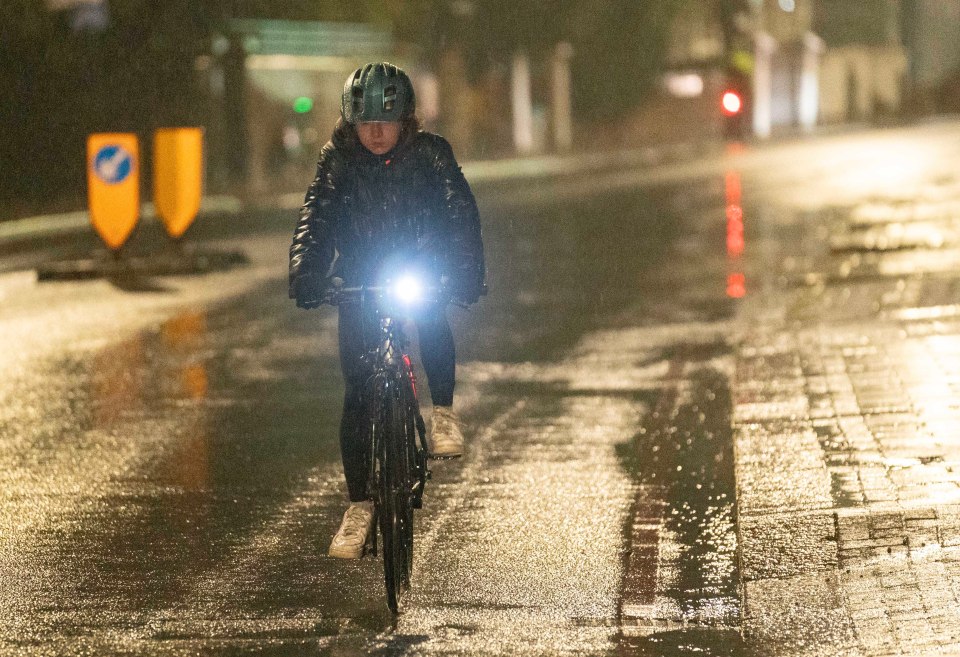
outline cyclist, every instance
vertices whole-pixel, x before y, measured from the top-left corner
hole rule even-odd
[[[300,308],[317,308],[336,276],[348,286],[376,284],[382,270],[398,260],[415,264],[446,281],[452,297],[466,304],[476,303],[482,291],[485,269],[479,214],[473,195],[448,142],[441,136],[420,130],[412,84],[402,69],[388,63],[370,63],[348,76],[341,101],[341,114],[329,142],[320,151],[316,177],[308,189],[290,249],[289,294]],[[358,303],[338,306],[339,351],[346,391],[340,427],[340,447],[350,503],[328,553],[339,558],[360,558],[372,524],[373,511],[367,488],[367,439],[362,422],[364,332],[377,324],[362,317]],[[453,408],[455,373],[455,345],[443,305],[437,304],[415,317],[421,355],[433,404],[428,449],[433,457],[461,457],[465,445],[459,419]]]

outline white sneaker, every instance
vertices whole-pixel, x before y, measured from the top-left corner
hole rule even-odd
[[[373,501],[351,503],[344,515],[340,528],[332,540],[328,554],[332,557],[348,559],[359,559],[363,554],[365,545],[373,523]]]
[[[432,416],[432,425],[429,443],[430,456],[436,458],[450,458],[463,456],[464,440],[458,415],[450,407],[434,406]]]

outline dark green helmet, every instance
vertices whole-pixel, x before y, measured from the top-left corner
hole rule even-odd
[[[371,121],[400,121],[413,115],[415,110],[415,96],[411,81],[403,70],[391,64],[385,63],[372,63],[358,69],[348,77],[344,87],[341,106],[341,113],[344,120],[352,124]]]

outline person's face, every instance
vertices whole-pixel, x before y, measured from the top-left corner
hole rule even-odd
[[[400,122],[359,122],[356,127],[360,141],[365,148],[376,155],[383,155],[395,147],[399,139],[401,127]]]

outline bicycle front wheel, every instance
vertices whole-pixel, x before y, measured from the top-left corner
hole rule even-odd
[[[414,509],[420,507],[425,482],[426,464],[425,454],[418,450],[416,420],[418,413],[416,402],[409,388],[401,386],[400,391],[399,416],[397,424],[401,439],[397,450],[403,453],[403,464],[405,477],[400,508],[401,512],[400,533],[404,559],[403,579],[405,587],[409,588],[413,565],[414,535]]]
[[[404,416],[399,393],[395,385],[386,384],[379,388],[380,396],[378,430],[375,436],[375,451],[377,478],[377,512],[382,541],[385,586],[388,606],[395,614],[398,610],[401,594],[409,585],[409,565],[412,555],[412,513],[410,501],[409,471],[405,440]]]

